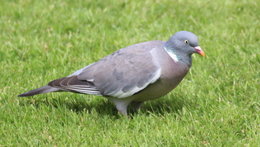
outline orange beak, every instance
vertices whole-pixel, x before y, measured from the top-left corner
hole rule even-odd
[[[201,55],[201,56],[205,56],[205,54],[203,50],[202,50],[200,46],[195,46],[197,47],[194,47],[197,53]]]

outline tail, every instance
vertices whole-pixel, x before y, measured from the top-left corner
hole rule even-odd
[[[32,90],[22,94],[18,95],[18,97],[24,97],[31,96],[39,94],[52,92],[59,91],[59,90],[60,89],[49,86],[45,86],[41,87],[37,89]]]

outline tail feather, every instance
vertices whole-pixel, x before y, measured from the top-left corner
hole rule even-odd
[[[24,97],[31,96],[44,93],[52,92],[59,91],[59,90],[60,89],[49,86],[45,86],[38,88],[24,93],[17,96],[22,97]]]

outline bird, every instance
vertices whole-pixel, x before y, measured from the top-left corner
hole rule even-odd
[[[186,31],[179,31],[174,34],[166,41],[157,40],[144,42],[128,46],[117,51],[67,76],[51,81],[45,86],[17,95],[20,97],[26,97],[44,93],[55,92],[72,92],[77,93],[103,96],[113,103],[120,114],[127,116],[128,114],[128,106],[137,111],[145,101],[156,99],[165,95],[174,89],[183,79],[191,67],[192,63],[192,54],[195,53],[205,57],[205,53],[199,45],[198,37],[194,33]]]

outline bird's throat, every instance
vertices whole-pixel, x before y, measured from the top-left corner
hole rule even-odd
[[[173,61],[177,63],[178,62],[179,62],[183,63],[189,66],[190,67],[192,63],[192,60],[191,55],[189,55],[179,52],[175,50],[165,48],[165,49],[168,54],[173,60]]]

